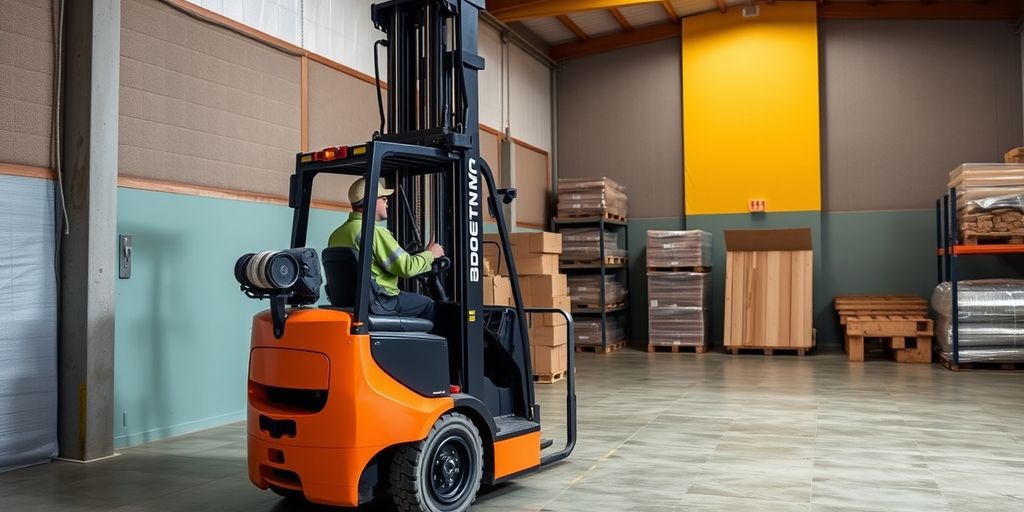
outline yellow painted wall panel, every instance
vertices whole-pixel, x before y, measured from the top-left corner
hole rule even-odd
[[[725,15],[715,12],[683,19],[682,61],[686,214],[722,214],[747,212],[749,199],[766,199],[768,212],[793,211],[817,211],[821,208],[818,53],[816,2],[776,2],[774,6],[762,4],[759,17],[743,18],[739,9],[731,9]]]

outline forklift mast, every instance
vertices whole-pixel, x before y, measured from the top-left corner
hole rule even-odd
[[[427,212],[432,233],[451,259],[451,268],[442,275],[449,301],[437,304],[437,330],[448,339],[453,382],[465,393],[485,399],[483,278],[484,274],[483,238],[485,201],[496,222],[512,284],[519,335],[517,357],[527,379],[533,374],[526,341],[527,324],[504,217],[495,197],[499,192],[488,164],[479,156],[478,72],[484,68],[484,59],[477,54],[479,15],[484,6],[483,0],[394,0],[372,5],[371,16],[375,26],[386,34],[386,41],[377,42],[387,48],[388,90],[384,130],[364,145],[333,148],[297,155],[296,173],[291,177],[290,205],[295,209],[291,247],[305,247],[313,179],[320,172],[366,176],[364,219],[375,219],[378,178],[383,177],[393,183],[399,196],[389,203],[388,226],[404,248],[426,239]],[[371,252],[368,243],[358,248],[360,269],[356,291],[353,328],[356,333],[367,333]],[[535,420],[536,410],[533,383],[520,382],[515,415]],[[372,240],[373,221],[363,223],[360,240]],[[408,290],[416,285],[408,280],[403,285]],[[494,192],[485,198],[485,189]],[[415,200],[406,200],[410,192]]]

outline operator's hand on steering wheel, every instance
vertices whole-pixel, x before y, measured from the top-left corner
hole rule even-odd
[[[430,242],[428,245],[427,250],[433,255],[436,260],[446,255],[443,247],[436,243],[436,237],[432,237]]]

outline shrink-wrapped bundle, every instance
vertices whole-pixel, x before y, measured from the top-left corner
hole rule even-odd
[[[608,213],[625,219],[627,207],[627,197],[625,187],[608,178],[564,178],[558,180],[558,217],[574,217],[593,215],[600,215]]]
[[[573,306],[580,305],[593,307],[600,306],[601,279],[599,275],[570,275],[568,279],[569,291]],[[604,281],[605,304],[610,305],[625,302],[626,292],[625,287],[613,275],[606,275]]]
[[[601,237],[600,228],[593,227],[591,228],[567,228],[561,230],[562,238],[562,253],[560,259],[564,261],[592,261],[600,259]],[[614,257],[626,257],[626,250],[619,247],[618,232],[606,230],[604,234],[604,254],[605,258]]]
[[[991,280],[959,281],[958,286],[958,342],[960,362],[1024,362],[1024,280],[996,279]],[[943,356],[948,359],[952,359],[952,290],[948,281],[936,287],[932,297],[932,307],[937,314],[935,334]]]
[[[711,267],[711,234],[702,230],[669,231],[649,230],[647,234],[647,267]]]

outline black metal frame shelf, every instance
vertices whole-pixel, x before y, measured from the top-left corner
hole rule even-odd
[[[951,187],[942,198],[936,200],[937,274],[937,279],[939,284],[949,280],[951,288],[951,321],[952,361],[954,365],[959,364],[959,268],[959,260],[961,256],[1004,254],[1024,254],[1024,244],[959,245],[959,225],[956,187]]]
[[[629,278],[628,269],[628,224],[626,220],[615,219],[602,216],[558,218],[552,219],[552,229],[557,232],[563,227],[597,227],[599,231],[599,259],[593,264],[568,263],[560,266],[560,271],[578,273],[597,272],[601,285],[599,293],[599,302],[595,309],[581,308],[572,308],[572,314],[577,315],[599,315],[601,330],[601,351],[607,351],[609,345],[621,342],[625,340],[614,340],[609,342],[607,329],[608,317],[612,314],[623,314],[623,318],[626,340],[630,338],[630,323],[628,313],[628,302],[616,307],[609,307],[606,296],[604,283],[609,271],[623,271],[624,285],[628,291]],[[605,241],[606,227],[613,229],[622,229],[622,244],[627,253],[627,257],[622,263],[608,264],[605,252]]]

